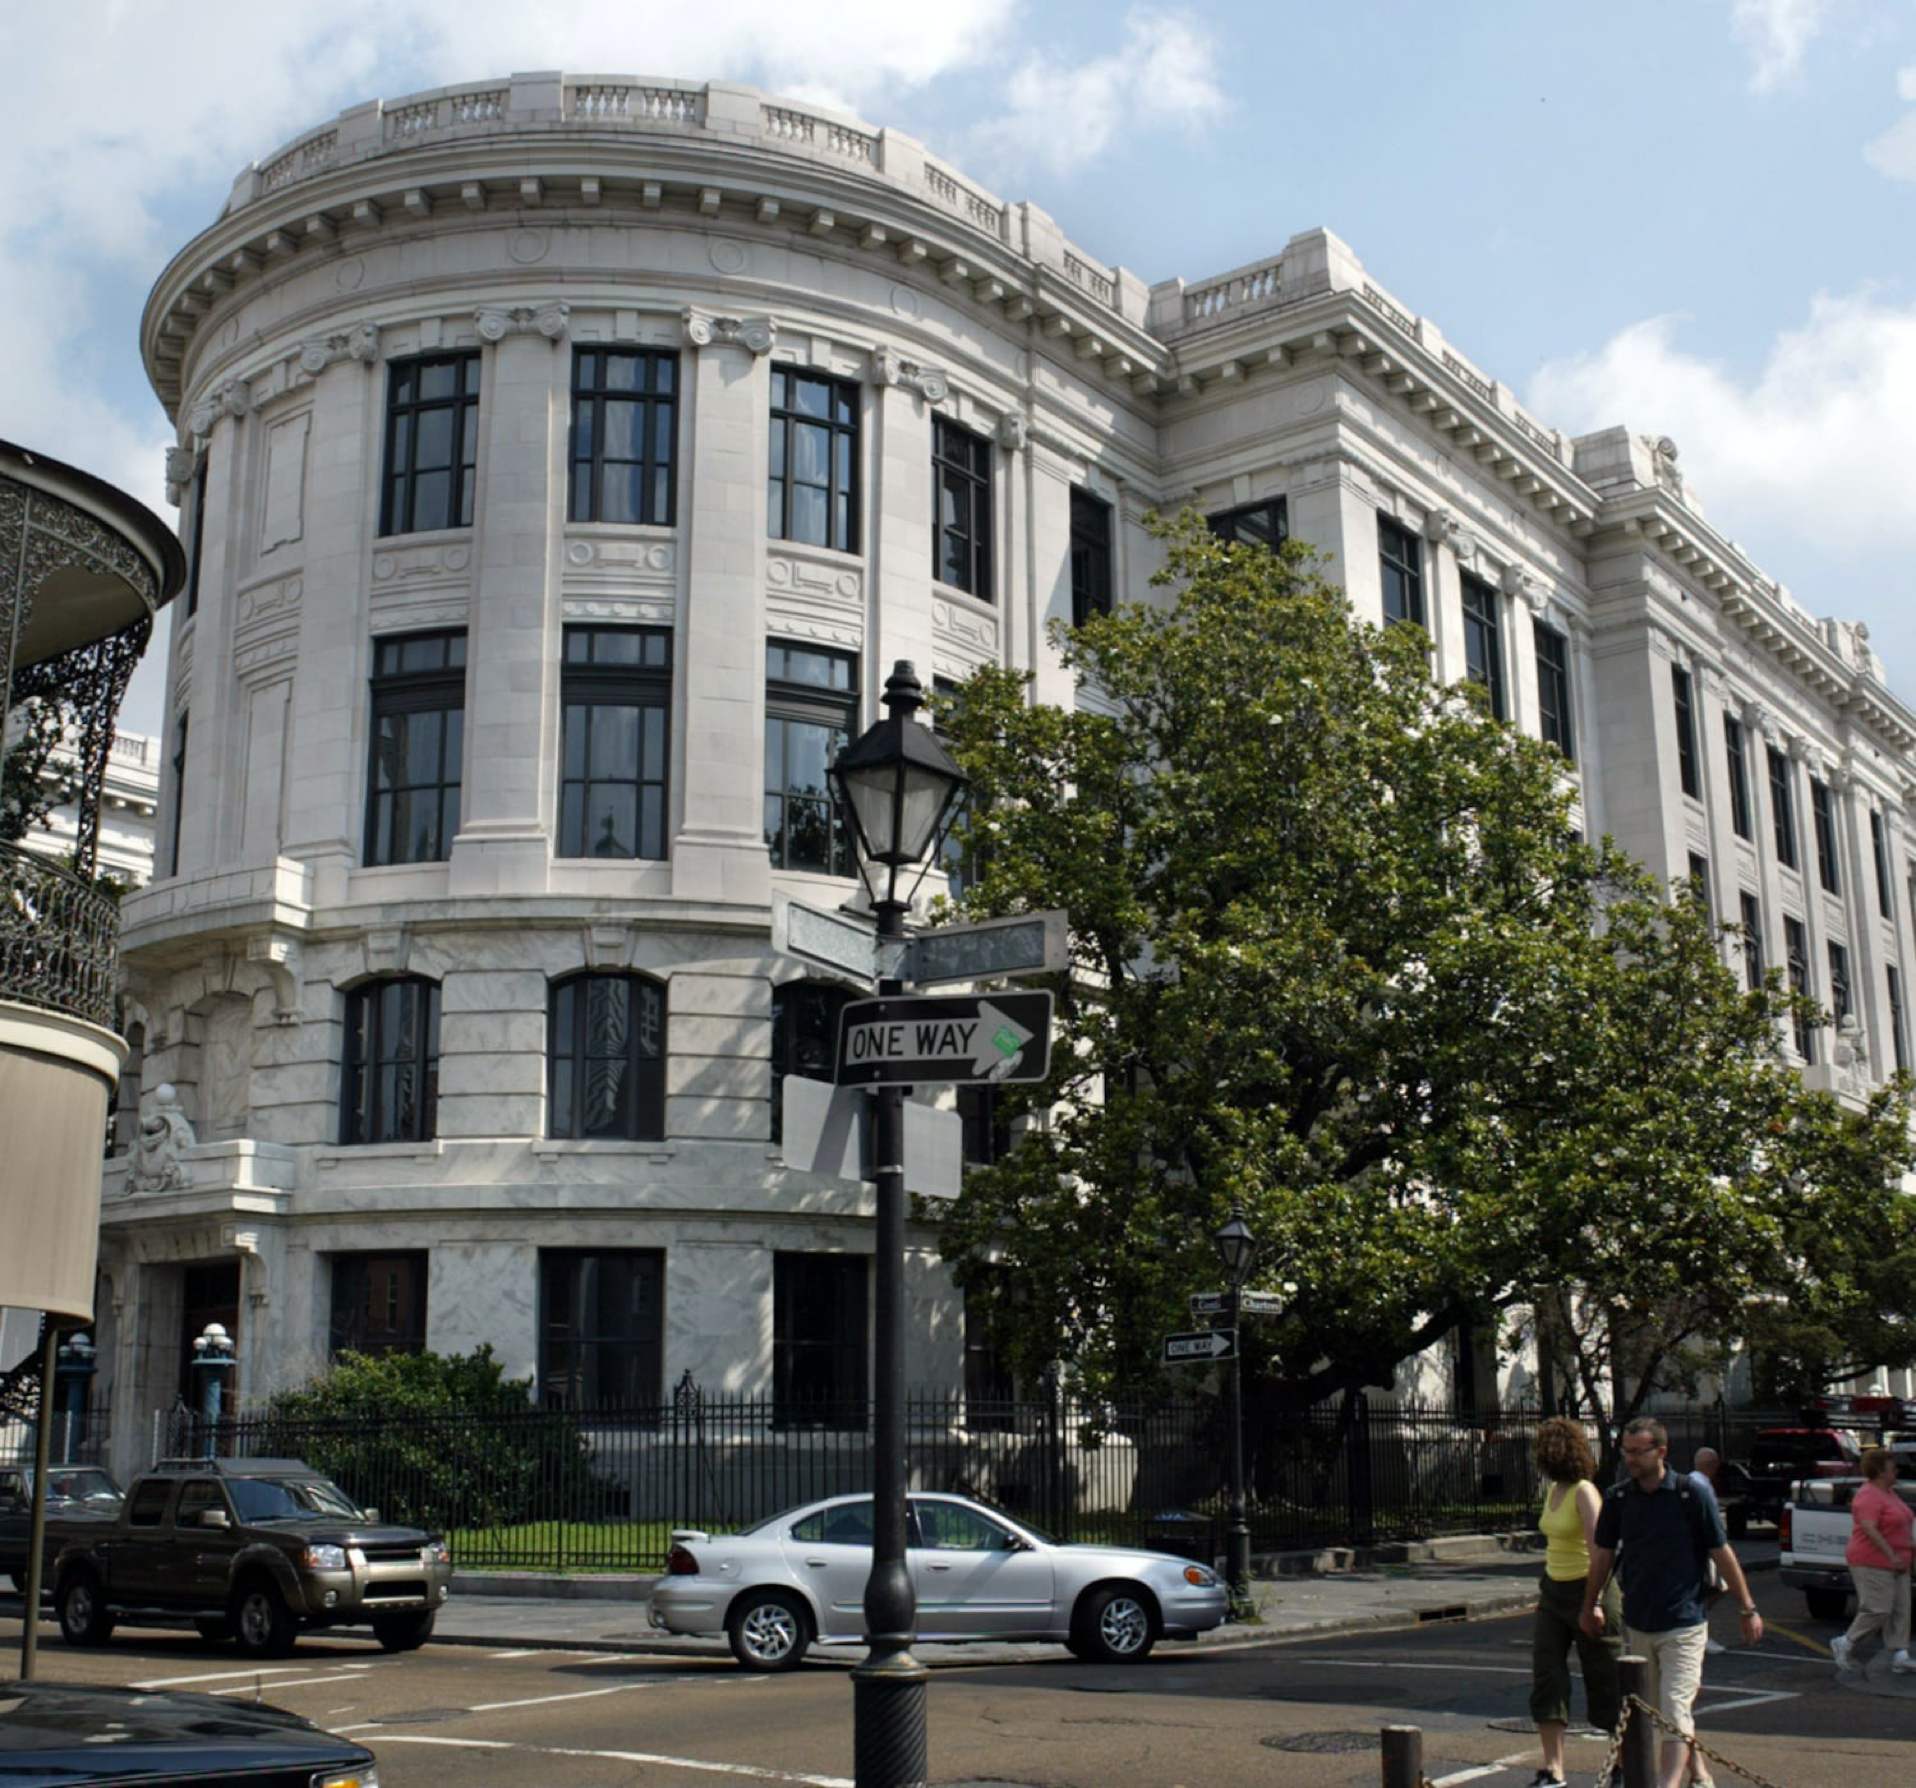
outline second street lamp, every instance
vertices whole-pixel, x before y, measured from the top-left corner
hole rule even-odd
[[[854,1777],[857,1788],[917,1788],[927,1780],[926,1671],[911,1653],[917,1607],[907,1559],[907,1465],[905,1433],[904,1150],[903,1086],[874,1088],[873,1169],[876,1196],[873,1445],[873,1558],[864,1600],[869,1654],[854,1670]],[[965,776],[932,734],[912,717],[923,702],[923,689],[910,663],[899,661],[886,685],[887,716],[846,747],[827,773],[833,797],[852,835],[859,868],[870,892],[880,944],[905,938],[904,919],[933,849],[965,786]],[[878,981],[879,996],[899,995],[904,983],[889,976]]]
[[[1225,1561],[1234,1617],[1242,1614],[1250,1599],[1250,1549],[1244,1468],[1241,1363],[1241,1292],[1256,1252],[1256,1242],[1240,1208],[1234,1208],[1231,1217],[1211,1237],[1227,1281],[1227,1319],[1233,1343],[1227,1378],[1228,1514]]]

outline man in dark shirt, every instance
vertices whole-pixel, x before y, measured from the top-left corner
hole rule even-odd
[[[1661,1717],[1660,1788],[1680,1788],[1685,1781],[1707,1783],[1711,1779],[1694,1752],[1692,1708],[1700,1683],[1707,1636],[1706,1607],[1712,1560],[1737,1600],[1742,1636],[1751,1643],[1760,1641],[1764,1629],[1736,1555],[1728,1543],[1712,1491],[1692,1478],[1666,1470],[1667,1436],[1659,1421],[1640,1417],[1626,1426],[1622,1447],[1626,1478],[1606,1494],[1596,1525],[1581,1623],[1586,1633],[1601,1636],[1603,1616],[1598,1601],[1621,1552],[1627,1652],[1644,1657],[1648,1665],[1647,1699]]]

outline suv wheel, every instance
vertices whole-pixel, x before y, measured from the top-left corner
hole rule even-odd
[[[57,1609],[62,1635],[69,1644],[77,1646],[96,1646],[106,1644],[116,1624],[106,1605],[98,1582],[90,1574],[80,1573],[68,1579],[60,1588]]]
[[[425,1644],[434,1630],[436,1612],[428,1610],[393,1614],[375,1618],[372,1623],[373,1633],[382,1650],[389,1652],[403,1652],[417,1649]]]
[[[241,1650],[252,1657],[278,1657],[287,1655],[293,1649],[297,1634],[296,1625],[277,1589],[269,1581],[255,1580],[242,1588],[234,1604],[232,1620]]]

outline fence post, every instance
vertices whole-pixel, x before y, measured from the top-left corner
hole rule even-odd
[[[1422,1737],[1421,1729],[1413,1725],[1386,1725],[1381,1729],[1382,1751],[1382,1788],[1419,1788],[1423,1780]]]
[[[1367,1545],[1374,1536],[1375,1514],[1370,1411],[1367,1393],[1359,1390],[1348,1393],[1352,1414],[1348,1432],[1347,1483],[1351,1537],[1353,1545]]]
[[[1619,1663],[1619,1690],[1626,1713],[1627,1724],[1621,1758],[1624,1788],[1656,1788],[1658,1781],[1658,1733],[1653,1721],[1631,1699],[1646,1700],[1648,1666],[1646,1658],[1633,1654],[1624,1656]]]

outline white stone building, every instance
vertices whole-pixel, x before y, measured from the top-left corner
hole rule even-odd
[[[115,729],[109,750],[104,785],[99,798],[97,870],[133,888],[152,880],[162,744],[158,737]],[[61,861],[70,859],[79,840],[81,817],[77,801],[68,800],[58,803],[24,842],[26,848]],[[77,745],[69,740],[55,753],[49,770],[63,780],[78,773]]]
[[[835,906],[852,892],[818,779],[835,741],[868,725],[895,659],[950,680],[987,661],[1035,670],[1042,698],[1070,699],[1045,624],[1146,588],[1157,557],[1139,518],[1190,503],[1243,537],[1295,534],[1322,548],[1362,614],[1427,624],[1440,677],[1482,677],[1505,715],[1565,747],[1587,819],[1668,876],[1700,873],[1720,914],[1754,920],[1766,954],[1854,1020],[1805,1072],[1850,1087],[1907,1055],[1913,716],[1856,627],[1814,619],[1706,521],[1670,447],[1617,429],[1574,441],[1531,417],[1321,230],[1228,275],[1151,287],[1075,246],[1041,210],[999,200],[907,138],[733,86],[533,74],[353,108],[242,173],[221,216],[167,266],[144,317],[146,366],[180,433],[170,464],[193,570],[174,628],[157,880],[125,905],[125,957],[147,1104],[169,1083],[196,1139],[165,1157],[109,1165],[100,1334],[118,1411],[172,1401],[193,1333],[214,1317],[238,1335],[242,1397],[304,1375],[338,1345],[492,1346],[552,1398],[663,1397],[679,1378],[798,1401],[865,1392],[869,1198],[858,1186],[785,1169],[773,1136],[780,1075],[813,1057],[832,1000],[771,944],[775,900]],[[963,1317],[935,1253],[913,1253],[912,1382],[963,1382]]]

